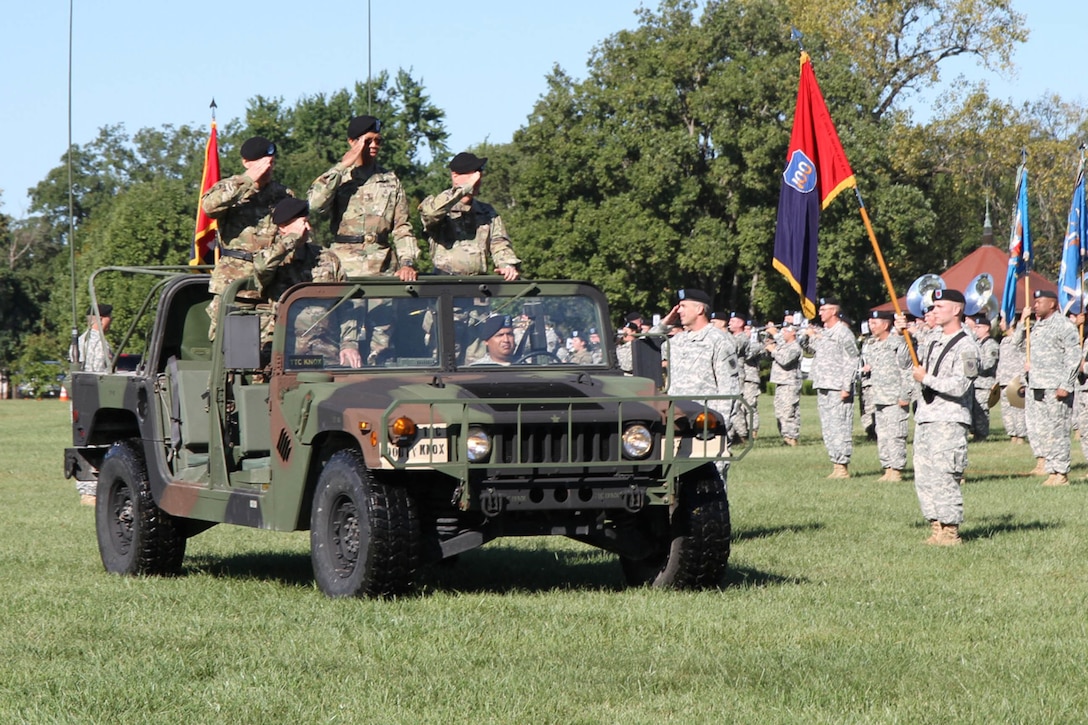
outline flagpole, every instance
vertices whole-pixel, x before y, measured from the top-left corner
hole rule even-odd
[[[858,186],[854,185],[854,190],[859,206],[859,210],[870,240],[895,312],[897,316],[902,314],[887,265],[884,259]],[[910,335],[904,333],[903,337],[905,341],[913,363],[916,367],[920,364]]]
[[[1031,264],[1031,250],[1026,240],[1023,243],[1022,253],[1024,257],[1025,300],[1024,309],[1031,308],[1030,278]],[[1031,316],[1029,313],[1025,319],[1025,348],[1026,364],[1030,366],[1031,356]],[[1022,148],[1021,155],[1021,173],[1026,175],[1026,164],[1028,153],[1026,148]],[[1023,183],[1023,179],[1018,177],[1017,192],[1017,210],[1019,208],[1020,183]]]

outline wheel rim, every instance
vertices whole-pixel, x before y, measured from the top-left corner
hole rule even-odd
[[[354,572],[358,562],[360,547],[360,525],[357,506],[349,496],[339,496],[332,506],[329,527],[329,537],[335,572],[342,578],[347,578]]]
[[[131,548],[134,534],[134,507],[131,489],[124,481],[118,480],[113,484],[108,503],[110,516],[111,536],[117,551],[122,555],[127,555]]]

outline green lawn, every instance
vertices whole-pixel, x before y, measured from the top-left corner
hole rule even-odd
[[[79,506],[73,484],[60,475],[69,408],[63,402],[0,401],[0,578],[0,722],[320,723],[621,723],[1082,722],[1087,718],[1088,584],[1081,548],[1088,540],[1088,484],[1048,490],[1023,473],[1035,465],[1028,447],[995,442],[971,445],[963,547],[942,549],[922,545],[927,533],[910,483],[882,484],[874,444],[857,439],[852,480],[826,481],[830,466],[819,439],[813,397],[803,398],[803,440],[798,449],[778,446],[769,396],[763,396],[763,436],[749,455],[732,468],[729,484],[735,538],[727,588],[695,593],[624,589],[616,558],[561,539],[501,540],[426,575],[419,595],[394,601],[328,600],[309,577],[308,536],[218,526],[190,541],[183,577],[137,580],[106,575],[98,559],[91,509]],[[1076,444],[1073,477],[1080,480],[1086,468]]]

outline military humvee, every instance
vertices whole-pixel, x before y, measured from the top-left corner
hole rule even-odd
[[[730,522],[724,479],[728,452],[719,409],[733,401],[680,399],[662,395],[652,378],[623,375],[607,343],[595,361],[572,364],[556,341],[574,330],[596,329],[607,342],[612,331],[605,297],[591,284],[566,281],[505,281],[498,277],[428,277],[409,284],[394,278],[366,278],[339,284],[305,284],[288,289],[273,310],[246,308],[234,299],[247,282],[234,282],[222,296],[215,343],[209,342],[208,275],[113,268],[104,271],[160,274],[121,350],[143,324],[147,342],[134,371],[72,375],[73,446],[65,452],[65,476],[97,481],[96,526],[101,559],[107,571],[124,574],[168,574],[180,571],[187,539],[221,522],[282,531],[309,530],[315,581],[328,596],[384,596],[409,591],[421,565],[447,559],[503,536],[566,536],[618,554],[628,583],[680,587],[713,587],[723,578],[729,554]],[[478,332],[483,319],[509,314],[517,342],[513,365],[472,364],[484,355]],[[341,366],[337,352],[346,319],[355,325],[363,367]],[[261,351],[259,328],[271,313],[275,326],[271,349]]]

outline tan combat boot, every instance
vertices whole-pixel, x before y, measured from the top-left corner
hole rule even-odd
[[[93,494],[81,494],[80,499],[81,505],[88,506],[95,506],[96,502],[96,496]]]
[[[925,540],[925,543],[929,545],[937,545],[941,532],[941,526],[940,522],[936,520],[930,521],[931,531],[930,537]]]
[[[846,479],[851,478],[846,464],[841,464],[835,463],[832,472],[826,477],[829,479]]]
[[[888,482],[899,482],[903,480],[900,470],[889,468],[885,470],[884,476],[877,480]]]
[[[939,524],[940,531],[937,537],[936,545],[941,546],[954,546],[959,545],[963,542],[958,533],[958,525],[954,524]]]
[[[1037,463],[1035,467],[1028,475],[1045,475],[1048,473],[1046,469],[1045,458],[1040,457],[1036,459]]]
[[[1041,484],[1044,486],[1068,486],[1070,483],[1067,474],[1063,473],[1053,473]]]
[[[795,438],[787,438],[784,438],[784,444],[790,447],[794,447],[798,446],[798,440]]]
[[[1020,445],[1024,444],[1024,439],[1017,436],[1013,436],[1009,438],[1011,444]]]

